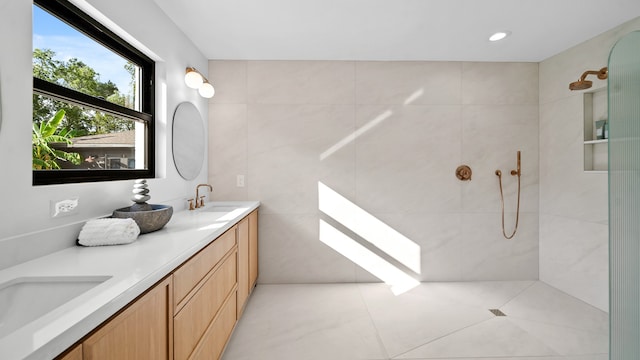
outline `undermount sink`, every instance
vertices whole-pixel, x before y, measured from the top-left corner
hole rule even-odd
[[[247,208],[243,207],[218,205],[212,205],[214,206],[209,206],[202,209],[201,211],[211,214],[216,218],[216,221],[229,221],[233,219],[240,214],[244,212]]]
[[[69,301],[112,277],[108,276],[56,276],[54,277],[26,277],[16,278],[0,284],[0,338],[1,338]]]

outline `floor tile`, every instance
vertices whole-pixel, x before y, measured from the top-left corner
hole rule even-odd
[[[495,317],[481,323],[465,328],[441,338],[433,341],[395,358],[400,359],[432,358],[437,357],[451,358],[470,357],[493,357],[542,356],[559,355],[556,352],[535,337],[516,326],[503,317]]]
[[[512,318],[517,318],[558,325],[604,334],[608,334],[608,314],[600,310],[542,282],[537,282],[500,309]]]
[[[447,282],[423,283],[422,286],[425,291],[443,300],[472,306],[476,306],[485,309],[492,309],[501,307],[512,300],[532,286],[537,282],[533,281],[476,281],[474,282]]]
[[[226,349],[223,360],[384,360],[392,359],[439,360],[608,360],[608,314],[541,282],[535,281],[489,281],[479,282],[424,283],[401,295],[394,295],[387,284],[336,284],[260,285],[254,291]],[[500,309],[507,315],[499,318],[489,312],[490,307]]]
[[[484,309],[445,300],[437,291],[433,291],[424,286],[419,286],[410,291],[398,296],[393,295],[386,287],[379,284],[360,285],[365,301],[383,344],[391,357],[404,353],[423,344],[451,333],[461,328],[475,324],[494,317],[491,313]]]
[[[255,290],[228,346],[223,358],[227,360],[302,359],[318,360],[339,359],[349,360],[364,359],[387,359],[386,355],[381,345],[357,287],[346,285],[259,285]]]
[[[510,322],[536,337],[558,353],[562,355],[582,355],[589,354],[608,353],[609,340],[606,333],[597,332],[596,333],[570,327],[554,325],[533,321],[514,318],[508,318]]]

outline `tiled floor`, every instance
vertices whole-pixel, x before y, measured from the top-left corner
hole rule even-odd
[[[255,290],[224,354],[223,360],[348,360],[417,359],[550,360],[608,360],[608,318],[607,314],[541,282],[531,281],[498,281],[492,282],[448,283],[426,283],[397,297],[383,284],[279,285],[259,285]],[[506,317],[497,317],[487,310],[496,308],[505,313]]]

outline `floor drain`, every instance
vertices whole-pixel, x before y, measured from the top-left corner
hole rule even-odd
[[[488,310],[496,316],[505,316],[507,315],[500,310],[498,309],[490,309]]]

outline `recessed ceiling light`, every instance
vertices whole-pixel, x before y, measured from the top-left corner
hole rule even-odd
[[[512,33],[509,31],[500,31],[495,33],[489,37],[489,40],[493,42],[497,41],[502,40],[509,36]]]

